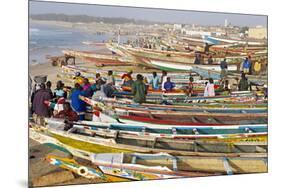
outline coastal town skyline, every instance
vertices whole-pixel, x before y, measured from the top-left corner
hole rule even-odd
[[[154,22],[170,23],[187,24],[210,25],[217,25],[224,26],[226,20],[230,24],[234,26],[246,26],[250,27],[261,26],[267,27],[267,16],[263,15],[251,15],[243,14],[227,13],[207,12],[188,10],[175,10],[163,9],[143,8],[127,7],[107,5],[96,5],[88,4],[70,3],[50,2],[34,1],[30,1],[29,12],[31,14],[45,14],[52,13],[57,14],[80,15],[85,15],[97,17],[120,18],[124,18]]]

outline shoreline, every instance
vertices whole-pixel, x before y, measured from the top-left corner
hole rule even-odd
[[[115,36],[115,32],[113,32],[109,31],[113,29],[111,28],[117,27],[109,24],[98,23],[96,22],[88,23],[76,23],[60,21],[44,20],[38,20],[30,19],[29,22],[29,26],[33,24],[56,27],[61,28],[72,29],[72,30],[74,29],[78,31],[87,33],[88,34],[92,34],[94,35],[98,33],[99,32],[104,32],[105,34],[109,34]],[[114,28],[116,29],[118,28]],[[114,31],[114,29],[112,30]]]

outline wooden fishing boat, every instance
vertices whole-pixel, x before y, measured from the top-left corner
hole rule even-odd
[[[174,140],[171,143],[171,139],[159,138],[155,139],[154,137],[150,139],[141,136],[137,137],[134,135],[122,135],[116,134],[114,138],[107,138],[101,137],[97,135],[85,135],[77,133],[63,131],[56,128],[48,128],[47,131],[50,135],[57,139],[61,142],[65,144],[64,141],[68,140],[72,140],[74,145],[80,141],[85,144],[88,143],[90,148],[94,150],[101,147],[106,150],[102,152],[106,152],[108,150],[126,150],[142,152],[158,152],[160,151],[181,153],[183,154],[187,152],[201,152],[224,153],[241,153],[255,153],[259,152],[263,153],[267,151],[267,144],[263,142],[248,143],[244,142],[238,143],[211,142],[207,141],[179,140]]]
[[[150,59],[145,61],[147,64],[153,67],[157,68],[161,70],[172,71],[188,71],[193,70],[193,68],[194,66],[199,67],[206,70],[213,70],[220,71],[221,69],[219,64],[214,64],[210,65],[204,64],[195,64],[189,63],[191,64],[185,64],[169,61],[163,61]],[[231,64],[233,65],[228,65],[228,70],[232,71],[236,71],[237,69],[237,65]]]
[[[119,153],[121,154],[111,153],[105,153],[103,154],[92,154],[91,157],[92,163],[101,167],[107,167],[111,170],[106,172],[112,174],[112,169],[140,170],[147,172],[154,171],[146,166],[165,166],[167,170],[159,170],[158,169],[159,173],[168,174],[182,175],[189,177],[189,174],[184,175],[188,171],[195,172],[218,173],[226,174],[230,175],[234,174],[251,173],[262,173],[267,172],[267,158],[258,158],[236,157],[197,157],[177,156],[173,156],[165,153],[151,154],[141,154],[137,153],[129,154]]]
[[[153,104],[145,103],[139,104],[135,104],[128,100],[105,99],[102,101],[95,101],[90,99],[86,99],[82,97],[82,101],[83,100],[90,105],[97,105],[101,107],[109,106],[112,107],[117,106],[133,107],[145,109],[165,110],[178,111],[188,111],[193,110],[197,111],[197,110],[201,111],[212,112],[213,109],[215,112],[222,111],[227,111],[231,112],[231,110],[235,111],[240,113],[255,112],[255,110],[262,110],[262,112],[266,112],[267,108],[267,104],[262,104],[244,105],[237,105],[225,104],[225,106],[222,104],[217,103],[217,104],[210,103],[208,104],[202,104],[180,105],[175,105]]]
[[[136,110],[140,109],[148,111],[161,111],[169,113],[170,112],[186,112],[203,113],[201,112],[208,113],[223,113],[230,114],[228,113],[235,114],[250,114],[267,113],[267,108],[257,108],[231,109],[226,109],[214,108],[210,109],[206,108],[199,108],[193,107],[181,108],[175,108],[172,106],[151,106],[153,105],[147,106],[146,104],[146,106],[135,104],[137,105],[131,104],[133,105],[123,105],[117,104],[119,105],[112,105],[113,110],[114,109],[127,110]]]
[[[135,152],[146,153],[151,153],[166,152],[170,154],[176,155],[201,156],[218,156],[223,157],[229,156],[235,157],[239,156],[241,157],[266,156],[267,147],[266,143],[251,143],[253,142],[247,143],[220,143],[216,145],[214,141],[213,146],[215,150],[225,151],[224,153],[220,152],[209,151],[213,150],[209,147],[213,144],[207,146],[198,142],[194,142],[192,146],[188,148],[184,148],[176,150],[169,148],[169,143],[165,144],[154,140],[153,146],[147,144],[145,140],[141,141],[141,140],[136,143],[129,141],[130,145],[123,142],[121,143],[119,139],[108,139],[97,137],[93,137],[76,134],[64,131],[56,130],[52,129],[52,130],[39,131],[30,130],[30,136],[36,140],[42,140],[49,143],[49,139],[55,140],[55,142],[68,148],[73,148],[79,151],[97,153],[103,153],[107,152],[112,153],[118,153],[122,152],[129,153]],[[79,155],[85,155],[85,153],[75,152]],[[164,147],[166,149],[161,149]]]
[[[162,133],[160,132],[151,132],[156,130],[151,128],[145,129],[141,129],[141,127],[138,128],[134,127],[130,127],[123,129],[116,125],[112,125],[107,129],[103,128],[97,128],[100,126],[93,126],[77,124],[74,124],[72,129],[70,131],[77,133],[83,134],[94,135],[100,136],[104,138],[115,138],[117,133],[120,138],[129,138],[133,137],[145,139],[149,140],[154,139],[159,139],[173,142],[173,141],[178,139],[183,140],[211,141],[216,142],[232,143],[247,142],[267,142],[267,132],[250,133],[226,134],[220,134],[216,133],[212,134],[204,134],[200,133],[196,134],[182,134],[182,129],[173,129],[177,133],[173,134],[168,130],[164,130],[167,131]],[[197,131],[194,127],[193,131]]]
[[[171,125],[188,126],[192,125],[201,126],[212,125],[243,124],[252,124],[267,123],[267,113],[265,108],[261,109],[263,113],[256,114],[254,113],[241,113],[243,114],[235,113],[220,113],[224,109],[215,109],[216,113],[208,113],[208,108],[204,109],[201,113],[195,112],[190,113],[185,111],[181,111],[169,110],[170,105],[166,105],[168,109],[158,110],[151,110],[147,109],[147,106],[150,107],[150,104],[145,105],[144,104],[145,108],[135,108],[136,106],[133,105],[134,108],[125,107],[115,107],[114,104],[115,99],[111,101],[114,103],[105,104],[83,97],[80,98],[90,105],[95,107],[97,106],[102,109],[104,113],[116,119],[118,117],[119,121],[127,123],[138,123],[154,124]],[[243,112],[243,109],[238,109],[237,112]],[[162,107],[159,105],[155,107]],[[127,105],[126,102],[125,100],[125,105]],[[231,109],[228,111],[231,112]],[[178,108],[181,109],[181,107]],[[234,111],[236,110],[232,109]]]
[[[158,137],[167,138],[184,138],[188,139],[213,138],[247,138],[267,135],[267,125],[234,125],[222,126],[224,125],[216,126],[197,126],[193,125],[185,126],[168,126],[156,125],[148,126],[136,124],[105,123],[94,122],[82,121],[76,122],[67,122],[70,124],[79,129],[103,132],[112,134],[113,135],[117,132],[121,133],[125,133],[137,135],[141,135]],[[50,118],[46,118],[46,123],[48,124],[48,128],[64,127],[66,124],[59,119]]]
[[[128,110],[120,109],[122,110],[115,109],[115,114],[119,116],[120,119],[130,119],[134,120],[143,121],[153,122],[159,124],[168,124],[174,122],[174,124],[172,125],[181,124],[184,122],[194,122],[192,121],[204,123],[215,121],[216,123],[227,124],[239,124],[249,122],[258,122],[267,123],[267,113],[252,114],[246,114],[248,113],[243,114],[221,113],[197,113],[181,112],[165,111],[167,112],[162,111],[136,110],[137,109],[132,110]],[[170,122],[162,122],[165,121],[172,121]]]
[[[66,55],[75,57],[80,58],[88,62],[90,62],[94,63],[98,66],[103,66],[107,65],[112,66],[118,66],[131,65],[132,61],[128,59],[124,58],[120,56],[111,55],[105,54],[99,54],[91,52],[85,51],[68,50],[64,50],[61,52]]]
[[[267,123],[267,118],[262,117],[242,118],[236,117],[238,118],[230,118],[229,116],[225,117],[226,116],[216,117],[195,117],[197,116],[184,117],[180,118],[179,116],[175,117],[176,116],[164,116],[166,117],[156,116],[144,115],[129,113],[131,114],[123,115],[119,115],[118,118],[120,122],[129,123],[140,123],[164,125],[185,126],[192,125],[197,126],[212,125],[217,126],[222,125],[226,125],[241,124],[239,125],[248,124],[254,124]]]
[[[193,52],[189,53],[185,52],[181,52],[169,51],[158,50],[139,48],[133,48],[129,46],[118,45],[118,46],[114,44],[109,44],[111,50],[115,51],[117,54],[122,55],[120,54],[125,55],[132,58],[133,57],[135,58],[135,62],[142,65],[149,67],[156,68],[163,70],[176,71],[184,71],[191,70],[193,65],[194,65],[195,53]],[[245,56],[232,56],[230,57],[225,57],[228,59],[241,59]],[[237,66],[234,64],[230,64],[229,70],[237,70]],[[225,56],[216,57],[213,58],[216,58],[217,62],[220,62]],[[219,64],[215,64],[211,66],[215,69],[219,69]],[[202,53],[203,58],[207,58],[207,55],[203,54]],[[174,67],[171,65],[169,65],[173,63]],[[159,64],[160,62],[161,66]],[[205,66],[208,67],[210,66]]]
[[[176,156],[169,159],[168,157],[163,158],[155,157],[159,160],[154,159],[150,159],[153,157],[139,157],[144,155],[139,153],[138,154],[130,153],[129,155],[133,158],[133,155],[138,155],[135,160],[135,162],[130,159],[127,163],[129,162],[147,166],[165,166],[177,172],[179,171],[183,171],[186,173],[190,173],[188,176],[197,176],[191,173],[193,171],[197,173],[199,172],[216,173],[220,172],[228,174],[237,173],[251,173],[254,168],[260,172],[262,172],[260,168],[260,164],[267,165],[267,154],[261,153],[251,154],[247,153],[233,154],[204,153],[200,152],[189,152],[187,156]],[[89,144],[82,144],[83,142],[79,141],[74,144],[70,142],[70,145],[75,145],[75,148],[60,142],[56,139],[47,135],[41,131],[35,131],[32,127],[29,130],[30,139],[31,138],[43,144],[46,143],[55,143],[53,147],[61,146],[71,152],[75,156],[88,160],[92,158],[99,159],[99,157],[94,157],[92,153],[85,150],[89,150]],[[242,169],[241,163],[239,162],[242,158],[247,159],[244,164],[248,164],[248,167],[244,166]],[[218,163],[224,162],[229,165],[218,165]],[[232,159],[237,160],[237,163],[229,162],[233,160]],[[94,164],[101,161],[95,160]],[[241,168],[237,168],[237,164],[240,164],[239,167]],[[122,155],[127,155],[128,153],[126,152]],[[127,159],[128,155],[122,159]],[[128,160],[123,160],[123,163],[127,161]],[[101,152],[101,156],[105,153]],[[260,163],[261,159],[264,163]],[[196,174],[201,176],[204,174]],[[165,153],[166,156],[171,156],[169,155]],[[154,155],[159,157],[159,154]],[[95,156],[100,155],[96,153]],[[154,156],[152,155],[145,155],[147,156]],[[68,142],[65,139],[64,142]],[[117,152],[114,150],[114,154]],[[247,169],[251,168],[252,170]],[[150,162],[146,161],[149,160]]]
[[[104,66],[128,66],[133,65],[129,62],[125,62],[121,61],[118,59],[117,58],[115,59],[98,58],[89,57],[83,57],[82,59],[86,62],[93,63],[97,66],[101,67]]]

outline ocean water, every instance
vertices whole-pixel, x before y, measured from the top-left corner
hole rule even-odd
[[[82,43],[83,41],[102,42],[114,38],[114,36],[108,35],[100,35],[90,34],[74,29],[59,27],[53,26],[49,26],[37,24],[31,24],[29,30],[29,63],[32,64],[44,63],[47,62],[46,55],[56,56],[59,55],[63,55],[62,52],[63,49],[71,49],[78,50],[93,51],[100,50],[101,47],[90,46]]]

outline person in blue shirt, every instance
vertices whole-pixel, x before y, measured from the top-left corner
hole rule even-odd
[[[243,63],[243,73],[248,74],[250,73],[251,63],[250,59],[247,57],[246,57]]]
[[[56,88],[54,91],[54,95],[53,93],[54,98],[58,99],[58,98],[62,97],[67,98],[67,93],[68,92],[64,91],[64,84],[60,79],[57,83]]]
[[[224,80],[227,75],[227,70],[228,66],[226,60],[226,58],[224,58],[223,61],[220,62],[221,74],[221,79]]]
[[[152,86],[153,91],[154,90],[158,90],[159,89],[160,79],[156,72],[153,72],[153,78],[151,79],[149,84],[153,85]]]
[[[172,91],[175,86],[175,83],[174,83],[170,81],[170,77],[167,77],[167,81],[164,83],[164,87],[165,91]]]
[[[86,109],[86,103],[79,98],[79,96],[84,96],[84,94],[82,90],[82,88],[79,83],[76,83],[73,92],[72,92],[70,97],[71,101],[71,105],[75,112],[77,112],[78,116],[79,116],[79,120],[84,120],[85,113]]]

